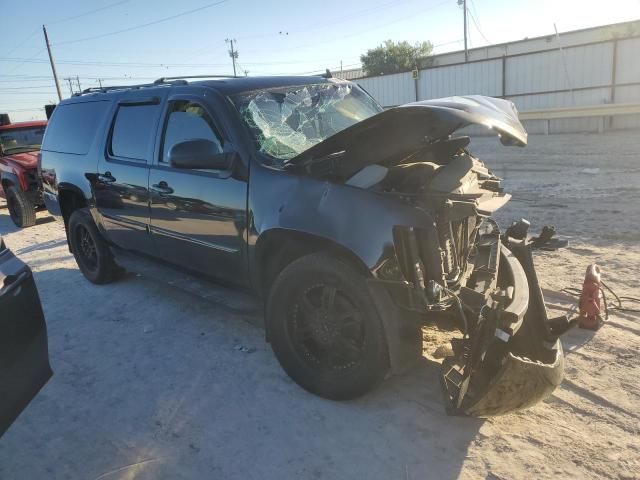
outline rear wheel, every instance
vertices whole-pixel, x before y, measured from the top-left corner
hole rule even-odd
[[[104,284],[113,281],[121,269],[116,263],[106,242],[100,234],[88,210],[84,208],[73,212],[69,220],[69,239],[74,256],[81,271],[88,280],[96,284]]]
[[[15,186],[9,186],[5,191],[7,204],[11,218],[15,225],[21,228],[29,227],[35,225],[36,221],[35,209],[34,205],[23,191]]]
[[[286,373],[298,384],[309,391],[326,398],[337,400],[351,399],[363,395],[382,380],[388,368],[388,356],[386,340],[381,321],[371,299],[366,282],[366,277],[347,264],[328,254],[318,253],[300,258],[286,267],[277,278],[271,290],[267,304],[267,325],[270,341],[275,354]]]

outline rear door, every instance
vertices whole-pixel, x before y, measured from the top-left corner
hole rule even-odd
[[[168,153],[172,146],[185,140],[204,139],[214,142],[222,152],[233,151],[234,147],[216,112],[216,103],[196,95],[173,95],[168,100],[160,141],[160,150],[155,163],[151,168],[149,180],[151,200],[151,232],[158,254],[164,259],[183,267],[234,283],[244,283],[246,279],[246,269],[243,265],[243,236],[246,230],[247,179],[238,173],[237,164],[226,170],[205,169],[199,170],[186,170],[173,168],[168,161]]]
[[[39,297],[35,285],[31,270],[8,250],[0,237],[0,437],[52,375],[48,355],[47,331]]]
[[[149,167],[152,160],[161,111],[161,106],[165,91],[127,92],[117,103],[108,134],[105,141],[105,153],[101,155],[94,185],[96,205],[108,238],[115,244],[123,248],[153,254],[153,245],[148,232],[149,216],[149,196],[148,183]]]

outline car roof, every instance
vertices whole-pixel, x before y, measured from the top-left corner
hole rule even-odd
[[[267,76],[245,77],[211,77],[201,80],[197,77],[174,77],[162,78],[153,83],[141,85],[120,86],[106,87],[104,89],[96,88],[89,89],[64,100],[60,104],[81,103],[88,100],[105,99],[113,95],[117,96],[129,91],[142,91],[170,87],[207,87],[215,90],[226,96],[231,96],[241,93],[265,89],[318,84],[324,84],[340,82],[348,83],[347,81],[338,79],[328,79],[323,76]]]
[[[272,88],[328,83],[331,81],[322,76],[258,76],[254,77],[241,77],[221,78],[189,82],[189,85],[198,86],[205,86],[213,88],[217,90],[222,94],[231,96],[239,93]]]
[[[0,126],[0,130],[10,130],[14,129],[34,127],[44,126],[48,125],[46,120],[37,120],[35,121],[18,122]]]

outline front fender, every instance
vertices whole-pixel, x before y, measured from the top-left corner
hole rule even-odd
[[[434,220],[429,212],[403,203],[397,199],[354,187],[319,180],[258,165],[252,167],[248,204],[250,221],[248,238],[250,262],[254,257],[255,247],[261,234],[272,229],[286,229],[326,239],[350,251],[371,271],[382,261],[394,254],[393,230],[394,226],[434,228]]]

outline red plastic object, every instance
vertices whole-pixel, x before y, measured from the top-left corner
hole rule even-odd
[[[587,268],[579,303],[580,314],[578,320],[578,325],[582,328],[596,331],[602,326],[603,322],[602,317],[600,314],[601,310],[600,299],[600,290],[601,272],[599,267],[595,264],[592,264]]]

